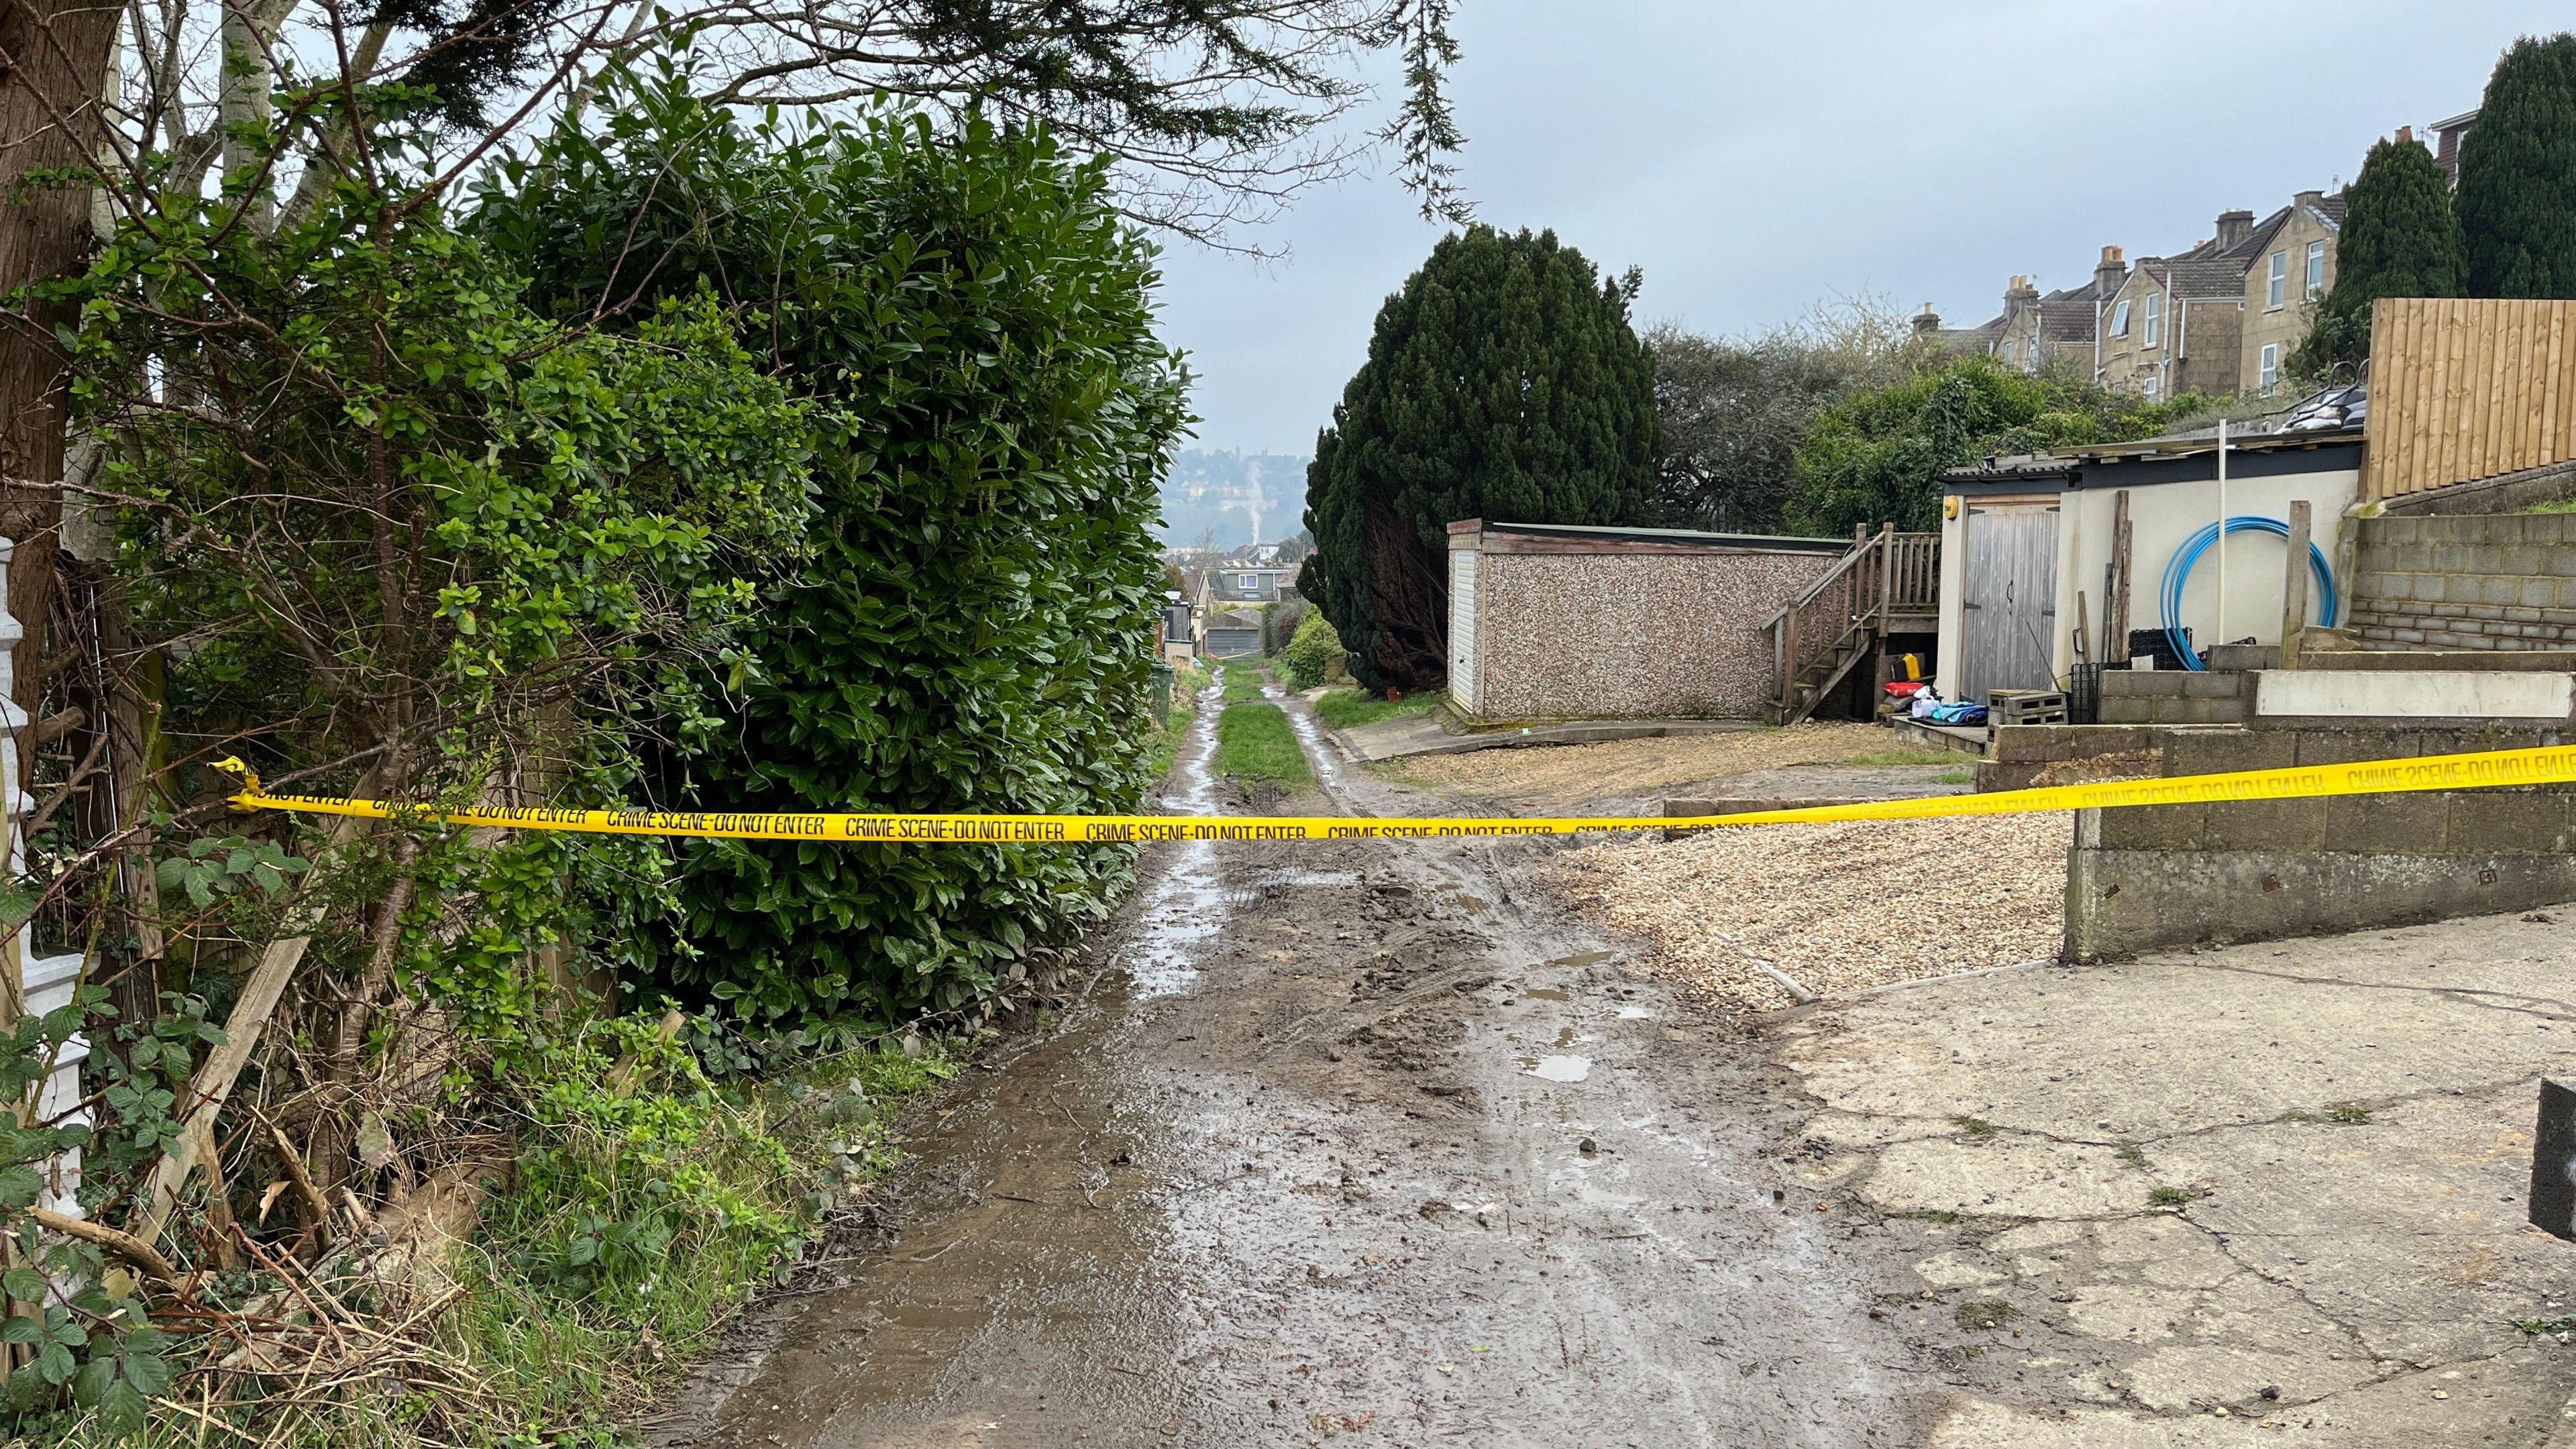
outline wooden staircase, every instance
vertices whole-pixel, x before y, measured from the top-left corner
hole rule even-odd
[[[1853,547],[1772,620],[1778,693],[1773,708],[1776,723],[1793,724],[1808,718],[1864,660],[1879,652],[1889,634],[1936,630],[1939,590],[1939,533],[1900,533],[1888,524],[1875,534],[1857,531]]]

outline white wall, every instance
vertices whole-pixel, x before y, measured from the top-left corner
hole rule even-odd
[[[1966,499],[1954,495],[1945,499],[1942,523],[1937,635],[1934,688],[1944,701],[1958,698],[1958,667],[1962,651],[1967,552],[1965,545]]]
[[[2216,545],[2203,554],[2185,587],[2180,616],[2198,649],[2251,636],[2263,645],[2281,642],[2288,540],[2240,532],[2227,536],[2224,570],[2224,632],[2220,632],[2221,564]],[[2061,494],[2057,619],[2054,667],[2064,677],[2075,663],[2072,632],[2077,590],[2085,594],[2089,649],[2102,649],[2105,572],[2112,554],[2116,467],[2088,475],[2103,484]],[[2129,619],[2132,630],[2161,626],[2160,590],[2166,567],[2186,538],[2219,517],[2219,485],[2212,479],[2129,487],[2133,535]],[[2292,500],[2310,502],[2312,540],[2333,567],[2338,532],[2358,494],[2357,469],[2230,479],[2224,507],[2229,516],[2259,515],[2287,522]],[[2309,619],[2316,620],[2321,601],[2312,575],[2309,584]],[[2335,584],[2348,598],[2352,581],[2337,574]]]

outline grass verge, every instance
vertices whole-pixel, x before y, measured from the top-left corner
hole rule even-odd
[[[1840,763],[1855,766],[1898,766],[1956,764],[1976,758],[1959,751],[1896,749],[1852,756]]]
[[[1251,703],[1262,701],[1261,687],[1267,671],[1247,660],[1237,660],[1224,666],[1225,688],[1223,698],[1227,704]]]
[[[1314,704],[1315,713],[1333,728],[1343,729],[1384,719],[1424,714],[1437,707],[1445,695],[1439,692],[1410,696],[1400,701],[1388,701],[1362,688],[1333,690],[1319,697]]]
[[[1215,768],[1219,774],[1246,780],[1268,780],[1291,788],[1311,782],[1310,769],[1285,713],[1277,706],[1267,703],[1233,703],[1226,706],[1218,720]]]
[[[1164,779],[1174,765],[1178,752],[1196,718],[1198,692],[1206,686],[1207,671],[1194,665],[1176,668],[1168,717],[1162,724],[1149,729],[1147,740],[1147,766],[1149,782]]]
[[[711,1085],[677,1047],[657,1065],[662,1079],[629,1091],[568,1075],[547,1086],[533,1103],[510,1187],[491,1201],[453,1268],[461,1293],[452,1332],[510,1420],[494,1438],[562,1443],[618,1440],[638,1410],[708,1351],[755,1290],[810,1251],[828,1215],[855,1202],[900,1159],[888,1136],[902,1104],[955,1075],[956,1063],[938,1039],[924,1039],[918,1058],[886,1044],[828,1058],[766,1085]]]

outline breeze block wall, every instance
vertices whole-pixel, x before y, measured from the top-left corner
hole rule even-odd
[[[1830,552],[1745,551],[1686,553],[1483,553],[1476,568],[1474,715],[1493,720],[1660,718],[1757,719],[1776,694],[1771,618],[1836,561]]]
[[[2518,650],[2576,648],[2576,514],[2386,516],[2357,520],[2355,575],[2346,626],[2366,648]]]
[[[2330,933],[2518,910],[2576,900],[2576,787],[2554,786],[2085,810],[2077,813],[2066,896],[2065,956],[2075,960],[2115,958],[2169,946]],[[2312,728],[2198,729],[2163,731],[2161,772],[2165,777],[2560,745],[2576,737],[2569,728]]]

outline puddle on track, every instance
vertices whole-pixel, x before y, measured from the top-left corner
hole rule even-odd
[[[1548,1055],[1529,1062],[1524,1074],[1552,1082],[1572,1084],[1587,1081],[1593,1061],[1588,1057],[1571,1055]]]
[[[1219,934],[1227,919],[1228,894],[1221,885],[1215,844],[1204,840],[1179,843],[1168,866],[1150,883],[1140,909],[1143,931],[1126,966],[1138,999],[1186,991],[1200,974],[1196,962],[1200,950]],[[1222,679],[1200,692],[1198,713],[1177,764],[1178,788],[1164,797],[1177,814],[1202,815],[1217,813],[1212,761],[1216,746],[1216,721],[1222,707]]]
[[[1362,879],[1359,872],[1346,870],[1319,870],[1296,867],[1279,867],[1256,870],[1249,876],[1255,888],[1299,886],[1316,887],[1351,887],[1359,885]]]
[[[771,1446],[982,1445],[984,1431],[1009,1427],[1015,1443],[1076,1442],[1101,1424],[1158,1421],[1181,1391],[1175,1362],[1190,1289],[1172,1262],[1170,1221],[1158,1197],[1176,1170],[1150,1122],[1156,1103],[1119,1064],[1121,1027],[1132,1018],[1126,985],[1110,977],[1074,1024],[976,1082],[951,1111],[905,1143],[913,1201],[904,1234],[851,1284],[790,1305],[772,1340],[747,1363],[714,1368],[718,1390],[739,1390],[709,1410],[681,1403],[654,1441],[706,1449],[767,1449]],[[996,1365],[1044,1371],[1005,1385],[993,1382]]]

